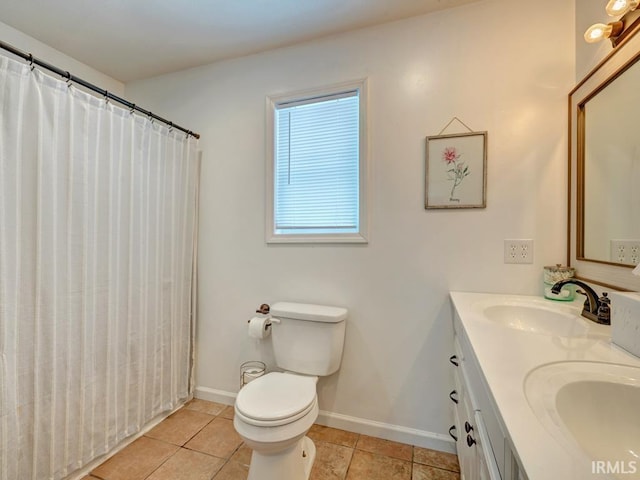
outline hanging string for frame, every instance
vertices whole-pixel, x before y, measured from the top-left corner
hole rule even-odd
[[[450,125],[455,121],[456,121],[465,127],[469,132],[473,133],[474,131],[469,127],[461,120],[456,116],[454,116],[438,134],[438,136],[443,134]]]

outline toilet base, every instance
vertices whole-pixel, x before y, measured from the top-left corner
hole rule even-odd
[[[308,480],[316,455],[316,448],[312,441],[309,437],[305,436],[297,442],[292,447],[273,455],[269,455],[261,454],[254,450],[252,454],[249,472],[247,480]]]

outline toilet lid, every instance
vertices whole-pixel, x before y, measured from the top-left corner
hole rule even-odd
[[[316,383],[314,378],[291,374],[274,372],[258,378],[242,388],[236,398],[236,408],[244,416],[252,419],[264,421],[276,421],[291,418],[311,407],[316,397]]]

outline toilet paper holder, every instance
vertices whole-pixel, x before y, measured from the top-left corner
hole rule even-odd
[[[249,325],[249,336],[261,339],[271,335],[271,325],[275,323],[280,323],[280,319],[270,317],[269,312],[271,309],[268,304],[264,303],[255,311],[261,315],[250,319],[246,321]]]
[[[270,305],[268,304],[263,303],[256,309],[256,313],[267,314],[269,314],[270,310]]]
[[[262,314],[264,315],[268,315],[270,311],[270,305],[268,304],[263,303],[256,309],[256,313]],[[271,318],[265,325],[265,330],[267,330],[270,326],[271,328],[272,323],[280,323],[280,320]],[[247,322],[248,323],[252,322],[250,318]]]
[[[270,318],[268,322],[265,324],[264,329],[266,330],[270,327],[271,327],[273,323],[277,324],[280,323],[280,319],[274,318]],[[252,319],[248,319],[247,322],[247,323],[251,323]]]

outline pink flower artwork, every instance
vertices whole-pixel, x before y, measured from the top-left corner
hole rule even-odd
[[[447,165],[453,167],[447,170],[448,178],[449,180],[454,181],[452,187],[449,200],[453,202],[459,202],[460,200],[454,197],[456,188],[460,185],[464,178],[470,174],[469,167],[465,165],[463,161],[459,161],[462,154],[454,147],[446,147],[442,153],[442,159]]]
[[[443,160],[448,164],[454,163],[459,157],[459,156],[455,147],[446,147],[443,152]]]

